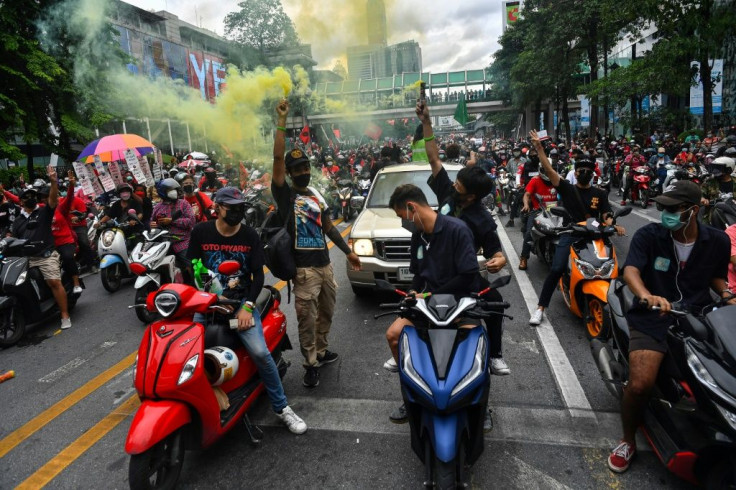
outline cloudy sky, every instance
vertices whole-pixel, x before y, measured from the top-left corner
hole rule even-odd
[[[413,39],[421,45],[424,71],[437,72],[486,67],[491,61],[491,56],[499,47],[497,41],[502,29],[501,0],[465,0],[461,2],[449,2],[434,0],[385,0],[387,14],[389,44]],[[365,0],[281,0],[285,10],[295,23],[302,42],[312,44],[313,57],[319,62],[318,68],[332,68],[338,59],[344,59],[346,46],[366,44]],[[184,20],[224,35],[223,18],[230,12],[237,10],[237,0],[124,0],[146,10],[167,10]]]

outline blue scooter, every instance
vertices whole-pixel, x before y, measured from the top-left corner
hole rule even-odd
[[[426,469],[424,485],[428,488],[451,489],[467,484],[466,465],[472,465],[484,450],[484,435],[483,426],[490,387],[488,337],[479,320],[493,314],[502,314],[502,310],[511,306],[506,302],[489,302],[481,299],[483,295],[510,282],[510,275],[496,279],[486,290],[457,301],[453,295],[424,293],[415,295],[408,295],[382,280],[375,280],[379,289],[395,292],[403,296],[401,302],[393,304],[381,304],[381,308],[394,308],[391,312],[379,314],[375,318],[395,314],[412,321],[413,325],[404,327],[399,342],[399,371],[402,393],[410,424],[412,449],[424,464]],[[471,328],[458,328],[456,322],[459,318],[477,320],[478,325]]]

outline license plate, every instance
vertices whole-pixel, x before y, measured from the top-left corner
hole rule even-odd
[[[409,268],[400,268],[398,269],[398,273],[397,280],[403,282],[407,282],[412,280],[414,275],[410,272]]]

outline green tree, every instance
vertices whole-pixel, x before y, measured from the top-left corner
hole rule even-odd
[[[280,0],[245,0],[238,3],[239,11],[228,13],[224,20],[226,36],[240,44],[256,49],[260,56],[260,62],[266,64],[266,52],[271,49],[299,44],[299,39],[292,21],[284,11]]]

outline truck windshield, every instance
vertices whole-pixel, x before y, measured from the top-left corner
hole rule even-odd
[[[369,195],[366,208],[386,208],[393,192],[398,186],[406,184],[412,184],[422,189],[431,207],[438,207],[437,197],[426,183],[432,171],[428,170],[384,173],[377,176]],[[448,170],[448,174],[453,183],[457,175],[458,170]]]

